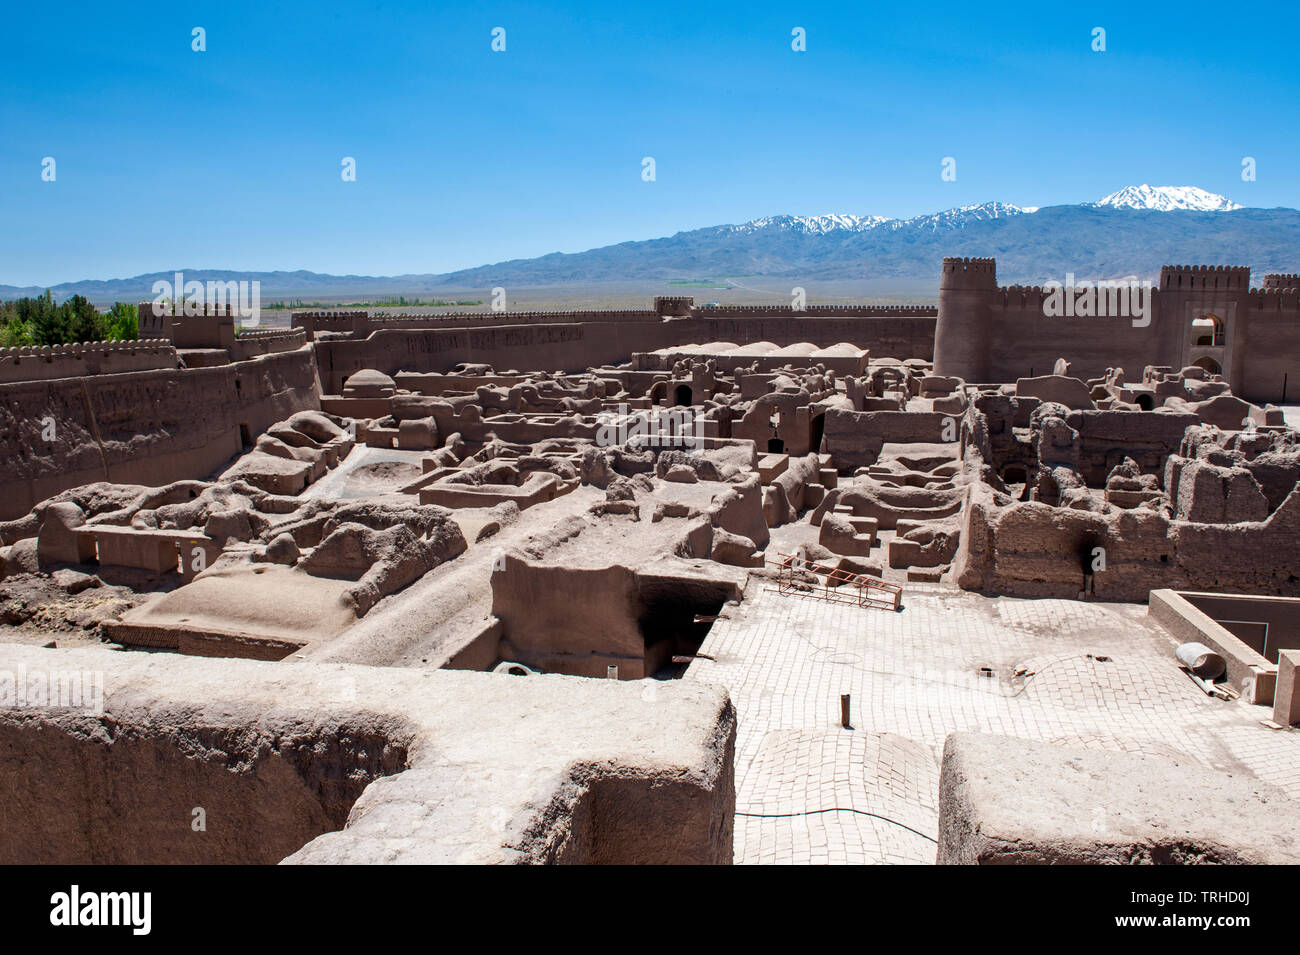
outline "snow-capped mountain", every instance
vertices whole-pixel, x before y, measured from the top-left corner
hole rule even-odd
[[[833,233],[862,233],[882,229],[892,231],[907,229],[930,230],[961,229],[978,222],[1036,213],[1040,207],[990,201],[902,219],[874,215],[832,214],[813,216],[779,215],[762,217],[736,226],[720,227],[741,234],[769,231],[786,231],[809,235],[825,235]],[[1222,212],[1244,208],[1223,196],[1192,186],[1152,186],[1143,184],[1123,188],[1096,202],[1081,204],[1085,207],[1161,211]]]
[[[963,206],[932,214],[918,216],[902,221],[902,225],[923,229],[962,228],[973,223],[1034,213],[1038,212],[1038,207],[1022,207],[1007,203],[994,201],[980,204]]]
[[[634,279],[668,281],[763,276],[808,280],[884,278],[932,279],[943,256],[996,256],[1000,282],[1035,284],[1070,273],[1080,277],[1103,278],[1134,274],[1154,277],[1166,263],[1249,264],[1259,276],[1268,271],[1294,271],[1300,263],[1300,210],[1244,208],[1226,198],[1193,186],[1128,186],[1096,202],[1038,207],[992,201],[906,218],[844,213],[811,216],[773,215],[738,224],[704,227],[650,240],[626,242],[573,254],[557,254],[472,269],[440,277],[447,285],[556,284]]]
[[[1138,186],[1129,186],[1108,195],[1092,205],[1099,208],[1105,207],[1161,211],[1191,211],[1212,212],[1237,210],[1244,207],[1223,196],[1190,186],[1152,186],[1144,184]]]
[[[944,256],[996,256],[999,281],[1008,284],[1038,284],[1073,273],[1077,278],[1155,277],[1163,263],[1249,264],[1256,275],[1300,270],[1300,210],[1247,208],[1197,187],[1125,187],[1097,202],[1036,208],[991,201],[903,219],[868,215],[770,216],[743,223],[699,228],[653,239],[629,241],[576,253],[556,253],[442,274],[381,277],[319,275],[311,272],[243,274],[261,280],[263,298],[345,294],[435,296],[442,289],[487,289],[496,286],[580,286],[605,282],[688,283],[703,279],[725,283],[745,276],[776,278],[794,285],[853,279],[903,279],[934,283]],[[148,300],[155,274],[106,281],[65,283],[52,289],[59,301],[76,292],[98,303]],[[0,286],[0,299],[37,294],[43,290]],[[231,278],[235,273],[203,273],[186,267],[197,278]]]
[[[836,231],[863,232],[901,220],[878,216],[863,216],[847,214],[828,214],[817,216],[804,216],[782,215],[762,217],[730,228],[739,233],[756,232],[772,229],[795,231],[811,235],[821,235]]]
[[[787,230],[809,235],[822,235],[834,232],[868,232],[880,228],[894,230],[910,227],[937,229],[946,228],[961,228],[970,223],[1036,212],[1039,207],[1022,207],[1008,203],[994,201],[958,207],[940,212],[902,219],[879,216],[864,216],[849,214],[829,214],[817,216],[801,216],[783,215],[763,217],[729,228],[738,233],[750,233],[768,230]]]

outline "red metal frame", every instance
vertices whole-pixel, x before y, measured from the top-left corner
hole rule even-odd
[[[779,554],[780,560],[769,562],[778,569],[777,586],[766,589],[783,594],[792,594],[821,600],[896,611],[900,608],[902,590],[900,586],[866,575],[806,560],[795,555]],[[796,580],[796,572],[810,572],[824,577],[824,581],[814,586],[803,580]]]

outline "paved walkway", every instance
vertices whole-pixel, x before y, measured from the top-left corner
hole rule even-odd
[[[1182,672],[1173,657],[1174,642],[1139,605],[991,598],[937,586],[909,585],[899,614],[767,592],[767,581],[754,577],[742,603],[716,622],[700,651],[715,659],[694,661],[685,679],[726,684],[738,708],[736,862],[932,863],[936,852],[939,757],[949,732],[972,730],[1093,748],[1191,757],[1207,767],[1256,774],[1300,798],[1300,732],[1265,728],[1269,708],[1206,698]],[[851,693],[853,730],[839,728],[841,693]]]

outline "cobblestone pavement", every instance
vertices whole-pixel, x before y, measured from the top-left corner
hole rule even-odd
[[[908,585],[900,613],[778,594],[754,576],[740,605],[725,608],[700,650],[685,679],[727,685],[738,709],[736,863],[933,863],[936,852],[939,760],[947,734],[966,729],[1076,746],[1188,757],[1210,768],[1253,773],[1300,799],[1300,732],[1266,728],[1270,708],[1207,698],[1179,669],[1173,655],[1175,643],[1138,605],[988,597],[935,585]],[[840,697],[851,693],[851,729],[840,728]]]

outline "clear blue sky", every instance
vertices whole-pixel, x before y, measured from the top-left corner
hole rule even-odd
[[[661,2],[548,4],[328,3],[10,4],[4,13],[5,63],[0,85],[0,284],[46,284],[175,268],[304,269],[336,273],[442,272],[504,259],[591,247],[779,213],[913,215],[996,198],[1030,206],[1090,201],[1130,183],[1197,185],[1252,206],[1300,206],[1300,72],[1293,52],[1300,19],[1296,3],[1061,4],[884,3],[800,4]],[[1240,180],[1242,156],[1257,158],[1257,182]],[[1107,53],[1089,49],[1094,26],[1107,29]],[[940,182],[940,161],[956,157],[957,181]],[[506,28],[507,52],[491,52],[491,29]],[[791,51],[791,29],[807,30],[807,52]],[[339,178],[344,156],[357,159],[357,181]],[[191,29],[205,28],[207,52],[191,51]],[[657,181],[641,180],[643,156],[656,159]],[[56,182],[40,180],[45,156],[56,158]]]

